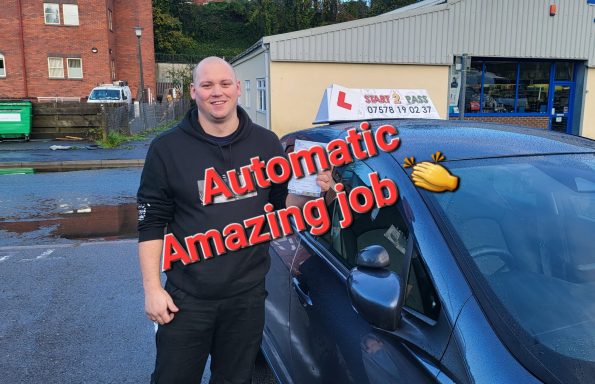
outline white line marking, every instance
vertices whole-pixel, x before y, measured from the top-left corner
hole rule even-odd
[[[56,249],[49,249],[45,251],[40,255],[35,258],[30,259],[32,258],[21,259],[20,262],[34,261],[39,260],[50,259],[50,258],[48,258],[55,250]],[[51,258],[51,259],[65,259],[62,257],[53,257],[55,258]]]
[[[107,244],[109,245],[113,244],[117,245],[118,244],[137,243],[139,241],[136,239],[127,239],[123,240],[106,240],[85,242],[67,243],[41,244],[37,245],[17,246],[6,246],[0,247],[0,251],[23,250],[37,249],[60,248],[67,248],[83,246],[103,245]]]

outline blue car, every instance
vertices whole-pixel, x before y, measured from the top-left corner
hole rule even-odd
[[[261,348],[279,383],[541,383],[595,383],[595,141],[544,130],[486,124],[477,122],[392,120],[370,122],[373,130],[386,123],[396,126],[401,143],[397,150],[332,169],[334,181],[343,183],[346,191],[369,183],[368,176],[372,171],[397,183],[399,196],[396,204],[354,215],[353,225],[341,229],[337,199],[325,199],[332,222],[329,232],[316,236],[304,231],[270,242],[271,267],[267,277],[266,324]],[[404,167],[406,157],[409,165],[426,161],[439,164],[459,179],[458,190],[437,193],[416,186],[411,179],[412,167]],[[343,136],[359,123],[342,123],[291,133],[281,140],[289,152],[297,139],[327,143]],[[439,150],[446,159],[431,158]]]

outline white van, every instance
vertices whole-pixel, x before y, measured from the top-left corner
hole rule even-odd
[[[111,84],[105,84],[95,87],[91,92],[87,100],[88,103],[125,103],[132,104],[132,97],[130,89],[124,82],[117,82],[117,85]]]

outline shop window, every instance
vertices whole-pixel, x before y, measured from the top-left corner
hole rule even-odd
[[[82,63],[82,59],[78,58],[68,58],[67,60],[68,72],[68,78],[76,79],[80,79],[83,78]]]
[[[517,112],[522,113],[546,113],[547,111],[549,89],[550,71],[551,63],[545,63],[521,62],[520,67],[519,86],[517,106]]]
[[[489,62],[485,64],[485,69],[483,75],[483,85],[482,112],[487,113],[498,112],[514,112],[516,89],[517,63],[505,62]]]
[[[45,24],[60,24],[59,4],[55,3],[44,3],[44,10]]]
[[[555,63],[555,80],[560,81],[572,81],[573,79],[572,75],[574,70],[574,63],[566,62]]]
[[[244,101],[245,99],[244,105],[246,108],[250,108],[251,104],[251,100],[250,96],[251,86],[250,80],[245,80],[244,83],[244,88],[245,94]]]
[[[550,74],[554,71],[556,81],[573,81],[574,63],[570,62],[518,61],[519,62],[480,59],[472,61],[466,77],[465,102],[465,112],[490,114],[513,113],[523,114],[528,113],[547,114],[551,87]],[[452,92],[450,106],[455,105],[453,101],[458,100],[456,92]],[[453,83],[451,79],[450,87],[455,88],[458,82]],[[453,75],[452,79],[457,80]]]
[[[481,90],[482,80],[483,62],[472,62],[470,70],[467,72],[466,81],[465,111],[466,112],[480,112]]]
[[[64,78],[64,72],[63,61],[62,57],[48,57],[48,61],[49,75],[50,78]]]
[[[78,6],[77,4],[63,4],[63,9],[64,25],[70,25],[75,26],[79,25],[79,21]]]
[[[6,70],[5,59],[3,54],[0,54],[0,77],[6,77]]]
[[[265,79],[257,79],[257,83],[258,103],[257,110],[262,112],[266,111],[267,107],[266,98],[266,83]]]

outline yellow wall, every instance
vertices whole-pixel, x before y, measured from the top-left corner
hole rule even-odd
[[[588,68],[587,77],[586,87],[586,92],[584,102],[583,117],[581,130],[580,135],[588,138],[595,139],[595,68]]]
[[[447,118],[448,86],[449,67],[445,66],[358,64],[281,62],[271,62],[270,73],[271,107],[271,117],[272,129],[280,136],[296,130],[311,127],[317,112],[325,89],[333,83],[350,88],[417,89],[426,89],[430,96],[441,118]]]

